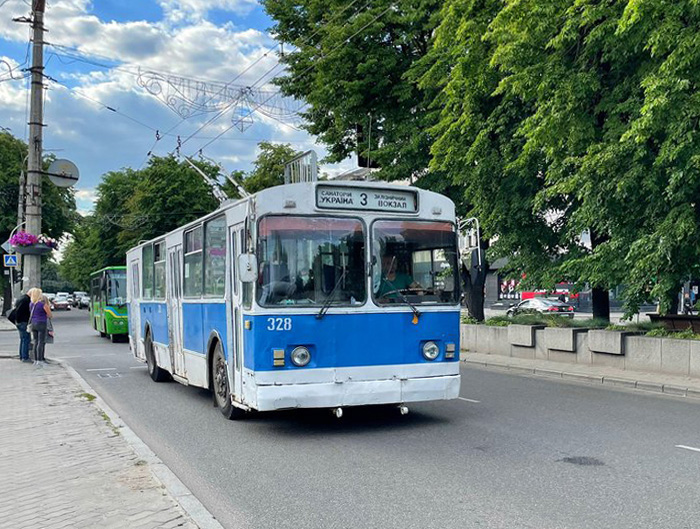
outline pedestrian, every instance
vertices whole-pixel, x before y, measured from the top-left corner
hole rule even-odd
[[[48,323],[52,316],[51,310],[48,301],[40,288],[35,288],[31,290],[30,299],[31,299],[30,310],[30,319],[33,347],[34,364],[37,368],[46,365],[45,356],[45,347]]]
[[[31,290],[24,294],[17,300],[13,309],[8,318],[18,329],[20,339],[19,344],[19,359],[23,362],[30,362],[29,351],[31,340],[30,334],[27,330],[30,314],[30,300],[29,293]]]

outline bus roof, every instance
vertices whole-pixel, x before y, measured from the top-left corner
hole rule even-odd
[[[106,271],[110,271],[115,270],[124,271],[126,270],[126,266],[108,266],[110,267],[105,267],[103,268],[90,273],[90,277]]]
[[[185,231],[191,227],[219,215],[227,210],[249,201],[253,201],[257,204],[256,209],[262,204],[271,202],[271,199],[289,198],[301,201],[316,196],[315,190],[317,186],[328,186],[336,188],[363,188],[378,191],[402,191],[416,194],[428,201],[420,207],[432,206],[436,204],[445,207],[445,213],[454,216],[454,203],[447,197],[441,194],[421,188],[380,181],[346,181],[324,180],[325,181],[308,182],[279,185],[264,189],[247,197],[226,201],[215,210],[175,229],[146,241],[142,241],[128,250],[127,254],[143,246],[162,239],[171,234],[181,230]],[[361,210],[343,209],[331,209],[320,210],[332,214],[342,214],[349,215],[361,213]],[[385,212],[389,217],[399,212]],[[378,213],[375,211],[365,211],[365,213]],[[418,217],[419,210],[412,213]],[[286,211],[285,214],[293,214],[293,211]],[[437,220],[444,220],[444,218],[438,218]],[[316,198],[310,199],[315,202]]]

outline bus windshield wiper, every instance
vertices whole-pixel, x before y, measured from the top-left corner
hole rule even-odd
[[[388,278],[384,277],[384,281],[399,295],[404,303],[410,307],[415,317],[416,321],[417,321],[421,314],[415,305],[409,301],[407,297],[403,293],[400,289],[396,288],[396,287]]]
[[[327,298],[324,302],[319,312],[316,316],[316,319],[322,319],[323,317],[330,307],[330,306],[333,301],[336,292],[346,274],[347,268],[344,268],[342,273],[336,283],[334,287]]]

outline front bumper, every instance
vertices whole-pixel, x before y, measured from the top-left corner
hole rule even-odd
[[[321,408],[402,403],[454,399],[458,397],[460,386],[460,375],[448,375],[444,376],[420,377],[403,379],[362,381],[352,380],[342,382],[266,385],[257,385],[257,411],[267,411],[294,408]]]

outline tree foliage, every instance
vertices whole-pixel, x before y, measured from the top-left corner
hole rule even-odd
[[[671,308],[669,293],[675,295],[682,280],[699,271],[700,247],[698,243],[699,197],[698,159],[698,61],[700,53],[698,3],[689,0],[671,3],[646,0],[601,2],[589,0],[519,0],[505,3],[481,0],[448,0],[443,9],[431,56],[431,68],[421,83],[441,89],[434,105],[442,109],[440,123],[434,128],[433,163],[444,170],[473,197],[474,210],[492,235],[499,237],[495,247],[502,255],[515,255],[512,264],[539,284],[567,278],[605,288],[626,284],[628,309],[633,310],[648,297],[660,297],[663,310]]]
[[[306,100],[308,108],[304,114],[307,123],[306,128],[329,147],[329,161],[337,162],[358,151],[380,165],[379,178],[390,180],[427,177],[430,140],[426,125],[431,122],[432,114],[426,111],[426,97],[412,72],[417,60],[427,53],[441,0],[377,0],[368,4],[346,0],[263,0],[263,6],[276,23],[272,30],[278,40],[293,47],[282,56],[288,74],[275,80],[285,94]]]

